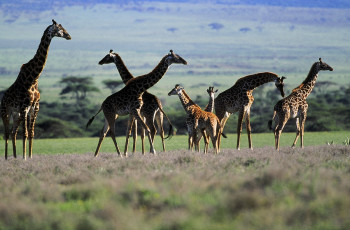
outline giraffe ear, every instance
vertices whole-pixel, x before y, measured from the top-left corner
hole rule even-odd
[[[52,20],[53,24],[56,25],[57,24],[55,20],[53,18]]]

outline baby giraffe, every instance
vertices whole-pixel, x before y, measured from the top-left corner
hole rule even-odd
[[[271,130],[273,130],[272,125],[273,119],[277,125],[274,129],[275,142],[275,146],[276,150],[279,150],[279,144],[280,136],[285,125],[290,117],[296,118],[296,126],[297,128],[296,137],[293,143],[292,147],[295,147],[297,141],[300,135],[301,141],[301,148],[303,148],[303,143],[304,127],[307,115],[308,103],[307,105],[306,99],[311,92],[315,85],[318,76],[318,72],[322,70],[326,70],[333,71],[332,67],[325,63],[319,57],[319,61],[314,63],[311,68],[308,75],[304,81],[297,88],[293,89],[291,94],[287,97],[277,102],[274,108],[273,118],[268,123]]]
[[[216,155],[219,151],[218,144],[218,140],[221,134],[226,138],[226,136],[222,133],[222,129],[219,120],[216,115],[210,112],[203,111],[197,104],[195,104],[187,94],[184,89],[177,84],[168,94],[169,96],[174,95],[178,95],[181,102],[188,116],[187,120],[191,120],[191,124],[193,124],[193,127],[189,127],[189,146],[191,146],[192,142],[195,138],[195,133],[202,133],[205,137],[204,131],[210,136]],[[205,148],[204,152],[207,153],[208,149],[208,145],[206,137],[204,138],[205,144]],[[194,130],[196,132],[190,132]]]
[[[86,129],[92,123],[97,114],[103,111],[105,118],[105,123],[104,127],[101,131],[99,141],[95,153],[95,157],[98,155],[102,142],[110,128],[110,134],[119,155],[120,153],[115,137],[115,121],[119,115],[132,115],[132,123],[135,118],[147,132],[150,145],[151,153],[156,154],[151,136],[149,127],[145,123],[141,117],[141,108],[143,103],[142,98],[143,93],[157,83],[164,75],[171,63],[188,65],[186,61],[171,50],[168,54],[164,56],[152,72],[129,80],[124,88],[106,98],[102,104],[100,109],[89,121],[86,126]],[[125,151],[125,157],[127,154]]]
[[[206,90],[209,96],[209,101],[204,110],[204,111],[213,113],[214,109],[214,105],[215,93],[219,91],[218,90],[214,90],[214,87],[211,86]],[[200,151],[200,141],[202,137],[202,134],[201,132],[199,133],[194,134],[195,138],[192,143],[195,145],[195,149],[198,151]],[[205,143],[209,143],[209,136],[207,135],[203,135],[207,140]],[[187,122],[187,124],[189,123],[191,122]],[[188,128],[190,127],[192,126],[188,126]],[[206,134],[205,131],[203,133]],[[193,148],[191,145],[191,149]]]

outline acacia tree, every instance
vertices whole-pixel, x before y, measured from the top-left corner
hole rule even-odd
[[[115,80],[107,79],[108,80],[104,80],[103,82],[106,88],[109,88],[111,91],[111,93],[115,93],[117,88],[121,85],[123,85],[123,81],[119,80]]]
[[[65,85],[60,94],[61,95],[72,94],[72,98],[76,97],[77,103],[81,100],[85,100],[88,92],[100,92],[100,91],[94,84],[91,77],[78,77],[70,76],[72,77],[67,77],[63,78],[60,82],[61,84]]]

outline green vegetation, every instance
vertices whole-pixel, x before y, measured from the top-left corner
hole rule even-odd
[[[0,200],[0,229],[180,229],[333,229],[350,229],[350,222],[348,216],[350,182],[350,154],[349,147],[344,145],[323,145],[316,147],[308,147],[301,149],[282,148],[281,152],[275,152],[272,147],[257,148],[253,151],[246,149],[239,151],[225,149],[219,155],[198,153],[191,153],[186,150],[169,151],[155,156],[148,154],[144,157],[139,153],[126,158],[120,158],[116,154],[104,153],[94,159],[92,154],[66,154],[42,155],[34,154],[34,159],[23,160],[19,159],[0,160]]]
[[[95,151],[98,141],[98,137],[87,137],[85,138],[37,139],[34,142],[34,155],[40,154],[61,154],[84,153],[92,153]],[[304,138],[305,146],[332,145],[348,145],[349,132],[343,131],[336,132],[306,132]],[[166,150],[170,151],[179,150],[186,150],[188,147],[188,139],[187,135],[176,135],[169,139],[166,140]],[[274,141],[273,132],[265,133],[253,134],[253,144],[254,148],[271,147],[274,145]],[[222,149],[235,149],[236,145],[236,134],[228,134],[226,138],[222,138]],[[101,150],[102,153],[116,153],[114,145],[110,137],[106,137],[102,145]],[[282,133],[281,140],[281,146],[290,146],[294,140],[295,136],[295,133]],[[160,136],[157,133],[155,140],[155,148],[159,154],[162,154],[162,148]],[[243,133],[241,137],[241,148],[243,149],[248,148],[247,133]],[[124,151],[125,137],[117,137],[117,142],[121,151]],[[141,139],[138,135],[137,148],[137,153],[141,153]],[[149,152],[149,146],[148,139],[145,138],[146,151]],[[129,155],[132,148],[132,137],[130,137],[129,144]],[[19,138],[16,146],[22,146],[22,142]],[[22,153],[21,148],[17,147],[18,154]],[[9,150],[12,154],[12,145],[9,145]],[[1,150],[4,143],[0,141]],[[203,140],[201,145],[201,150],[203,150]],[[296,145],[299,147],[300,142]]]

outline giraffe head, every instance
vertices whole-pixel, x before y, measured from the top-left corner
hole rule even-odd
[[[326,63],[324,62],[322,62],[321,58],[319,58],[319,62],[317,62],[314,64],[318,66],[318,70],[320,71],[321,70],[326,70],[333,71],[333,68]]]
[[[184,88],[182,87],[178,84],[176,84],[174,88],[168,93],[168,96],[181,94],[181,93]]]
[[[275,81],[275,85],[276,87],[280,92],[282,97],[284,97],[285,96],[283,86],[284,88],[284,84],[283,80],[287,78],[283,76],[281,78],[277,77]]]
[[[113,53],[113,52],[112,48],[109,53],[110,54],[107,54],[104,58],[99,61],[99,63],[100,65],[113,63],[115,62],[115,58],[118,54],[117,53]]]
[[[169,54],[167,55],[166,55],[165,59],[165,63],[169,66],[174,63],[177,64],[182,64],[187,65],[187,62],[181,57],[173,52],[173,50],[170,50]]]
[[[215,93],[219,91],[218,90],[217,88],[214,92],[214,87],[211,87],[211,85],[207,90],[207,94],[208,92],[209,96],[214,96]]]
[[[50,35],[53,37],[62,37],[68,40],[71,40],[71,36],[69,34],[63,27],[61,24],[57,24],[55,20],[52,19],[53,24],[50,26],[49,27],[50,33],[51,31]]]

